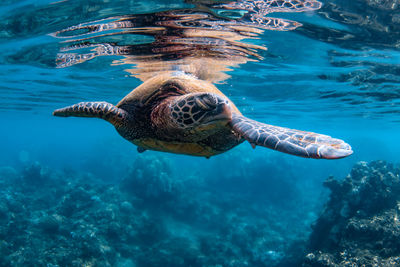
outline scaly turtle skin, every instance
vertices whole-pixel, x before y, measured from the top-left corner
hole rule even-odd
[[[332,138],[329,136],[274,126],[258,122],[244,117],[231,101],[211,83],[180,72],[161,74],[146,81],[131,92],[115,106],[105,102],[84,102],[53,111],[55,116],[96,117],[104,119],[113,124],[121,136],[138,146],[138,151],[142,152],[148,149],[174,153],[208,157],[222,153],[247,140],[254,146],[258,145],[302,157],[332,159],[345,157],[352,154],[351,147],[341,140]]]

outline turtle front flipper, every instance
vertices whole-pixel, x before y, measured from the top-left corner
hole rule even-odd
[[[128,113],[126,111],[106,102],[81,102],[70,106],[55,110],[53,113],[54,116],[67,117],[73,116],[74,117],[92,117],[101,118],[108,121],[114,125],[117,125],[121,123],[128,117]]]
[[[307,132],[270,125],[258,122],[239,115],[235,114],[232,119],[231,125],[234,131],[242,136],[253,145],[257,145],[266,147],[286,153],[302,157],[321,159],[336,159],[345,157],[351,155],[353,152],[350,145],[339,139],[336,139],[329,136],[311,132]]]

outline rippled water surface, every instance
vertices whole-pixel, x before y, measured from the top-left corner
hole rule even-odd
[[[395,114],[399,112],[398,97],[399,27],[398,4],[381,1],[357,1],[350,3],[343,1],[329,1],[320,10],[300,13],[271,13],[275,17],[296,20],[304,25],[292,31],[281,31],[267,27],[263,33],[253,33],[259,39],[239,41],[243,44],[264,46],[255,58],[253,53],[246,53],[249,58],[261,60],[238,66],[234,64],[231,80],[225,80],[221,88],[241,105],[254,107],[254,115],[271,117],[279,109],[279,117],[300,114],[317,117],[326,115],[371,118],[379,118],[389,121],[397,121]],[[68,103],[67,98],[72,100],[93,99],[93,92],[101,99],[117,99],[140,82],[136,79],[128,78],[125,69],[134,67],[136,62],[125,60],[125,66],[112,63],[124,60],[124,52],[106,51],[108,46],[120,48],[131,47],[125,54],[140,55],[155,53],[151,50],[153,38],[179,37],[184,28],[204,32],[203,43],[206,37],[214,38],[215,30],[227,34],[230,25],[223,26],[223,18],[217,17],[207,7],[200,8],[198,3],[176,3],[125,1],[102,2],[70,1],[51,2],[7,1],[2,3],[1,41],[2,79],[2,101],[1,106],[3,110],[32,110],[44,107],[54,107],[55,102]],[[65,67],[79,62],[70,62],[64,65],[55,59],[72,44],[82,46],[78,54],[83,55],[83,46],[87,46],[88,50],[104,50],[102,55],[110,55],[89,61],[81,60],[80,65],[69,69],[55,69],[55,67]],[[110,26],[96,31],[98,37],[94,34],[83,34],[81,42],[69,42],[65,29],[78,25],[105,25],[120,18],[125,17],[129,25]],[[153,13],[172,10],[181,14],[190,14],[191,18],[183,18],[174,25],[158,24],[149,17],[158,15],[160,22],[169,15]],[[226,10],[218,13],[228,18],[241,15],[239,11]],[[79,40],[79,33],[76,29],[69,35]],[[175,28],[175,32],[165,33],[162,28]],[[232,49],[218,52],[232,55]],[[164,51],[164,60],[172,53]],[[240,34],[240,40],[249,34]],[[203,24],[202,19],[213,23]],[[50,34],[63,31],[55,36]],[[144,68],[138,65],[138,71]],[[129,16],[136,17],[129,21]]]

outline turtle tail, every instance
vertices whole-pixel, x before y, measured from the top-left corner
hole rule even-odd
[[[53,113],[54,116],[67,117],[73,116],[74,117],[94,117],[103,119],[113,124],[113,125],[117,125],[121,123],[128,117],[128,113],[126,111],[106,102],[81,102],[70,106],[55,110]]]

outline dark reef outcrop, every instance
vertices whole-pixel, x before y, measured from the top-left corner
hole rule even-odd
[[[382,161],[375,161],[370,163],[360,162],[355,165],[349,175],[341,182],[330,177],[324,184],[331,192],[330,198],[321,215],[313,227],[313,231],[310,237],[309,246],[309,252],[304,259],[303,266],[400,266],[400,168]]]

